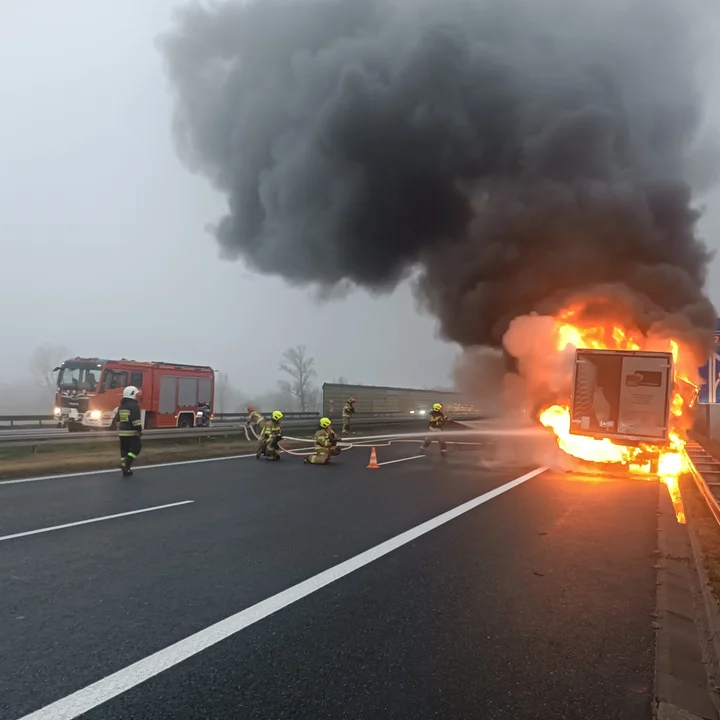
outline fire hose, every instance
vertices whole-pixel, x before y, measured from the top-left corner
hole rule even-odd
[[[420,432],[367,436],[354,438],[353,442],[339,441],[336,445],[345,451],[354,448],[388,447],[396,443],[422,443],[428,435],[428,431]],[[463,436],[470,438],[504,435],[521,436],[538,436],[538,428],[517,429],[493,428],[494,429],[472,430],[463,431]],[[279,450],[289,455],[300,457],[315,455],[315,449],[308,452],[290,450],[278,444]],[[477,446],[481,443],[453,440],[445,440],[448,445]],[[313,442],[312,438],[299,438],[288,436],[283,436],[283,440],[304,443]],[[249,429],[255,441],[259,441],[259,434],[251,426]],[[251,441],[247,424],[244,428],[247,441]],[[380,440],[387,441],[380,444]]]
[[[352,443],[340,441],[336,445],[343,450],[348,450],[354,447],[384,447],[392,445],[395,442],[404,442],[417,443],[423,441],[419,439],[407,439],[409,435],[410,437],[420,435],[411,433],[412,434],[403,434],[383,436],[370,436],[358,438]],[[278,448],[283,452],[290,455],[300,457],[315,455],[315,450],[304,452],[291,450],[278,444]],[[365,444],[361,444],[356,441],[369,440],[377,439],[381,439],[394,438],[385,443]],[[288,436],[283,436],[284,440],[304,443],[313,441],[309,438],[299,438]],[[254,437],[255,441],[259,441],[260,437],[253,427],[249,427],[250,432]],[[246,439],[251,442],[247,424],[244,428]]]
[[[414,444],[423,443],[427,435],[427,431],[423,432],[367,436],[355,438],[353,442],[339,441],[336,446],[345,451],[355,448],[389,447],[396,443],[407,443]],[[300,457],[315,455],[315,449],[307,452],[291,450],[278,444],[280,451],[289,455]],[[478,442],[470,442],[451,440],[445,442],[449,445],[479,446]],[[312,438],[300,438],[289,436],[283,436],[284,440],[302,443],[312,442]],[[467,435],[489,435],[488,431],[469,431]],[[250,432],[254,435],[255,440],[259,440],[259,435],[255,432],[254,428],[250,428]],[[250,440],[246,427],[245,431],[247,439]],[[381,443],[380,440],[387,441]]]

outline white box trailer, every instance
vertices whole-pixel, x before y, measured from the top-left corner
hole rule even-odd
[[[570,429],[572,434],[608,439],[625,444],[643,443],[662,444],[668,441],[671,405],[674,383],[672,353],[657,352],[577,349],[575,357]]]

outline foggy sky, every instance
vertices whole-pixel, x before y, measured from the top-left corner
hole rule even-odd
[[[176,159],[171,130],[171,104],[160,58],[153,44],[156,35],[169,27],[170,11],[176,2],[81,0],[62,6],[36,0],[0,4],[0,158],[0,242],[1,372],[4,380],[19,375],[33,347],[44,342],[63,344],[79,354],[208,363],[228,372],[241,389],[260,390],[276,385],[278,357],[287,345],[304,342],[317,360],[322,381],[343,375],[356,382],[418,386],[447,383],[456,349],[435,339],[435,320],[417,314],[407,287],[395,297],[375,300],[356,292],[346,300],[319,305],[307,291],[289,289],[280,280],[249,275],[240,265],[220,261],[216,244],[202,229],[225,211],[225,200],[198,177],[191,176]],[[702,61],[707,93],[706,126],[716,131],[720,122],[720,88],[711,68],[720,64],[720,50]],[[705,200],[709,210],[701,222],[704,237],[711,248],[720,247],[720,194],[714,190]],[[715,303],[720,305],[720,265],[712,263],[708,290]],[[719,10],[707,15],[707,32],[720,30]],[[209,299],[196,300],[197,288],[205,288]]]

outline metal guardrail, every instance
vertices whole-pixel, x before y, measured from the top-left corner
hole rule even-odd
[[[11,429],[18,427],[18,423],[30,423],[37,424],[38,427],[44,427],[42,422],[57,424],[57,419],[52,415],[0,415],[0,428],[3,428],[3,423],[7,423]],[[27,424],[23,427],[27,428]]]
[[[213,413],[214,420],[219,420],[223,421],[232,420],[246,420],[248,414],[246,410],[245,412],[225,413]],[[318,418],[320,417],[320,413],[316,411],[312,412],[295,412],[291,411],[287,412],[283,411],[283,414],[286,419],[301,419]],[[267,416],[273,411],[259,411],[262,415]]]
[[[47,427],[42,423],[47,423],[56,427],[58,420],[54,415],[0,415],[0,430],[17,429],[27,430],[37,423],[37,427],[42,428]],[[369,419],[391,419],[404,418],[418,420],[426,419],[427,415],[392,412],[379,412],[377,413],[356,413],[352,416],[354,421]],[[213,413],[213,419],[215,423],[234,422],[245,422],[247,415],[246,411],[239,413]],[[316,411],[312,412],[297,412],[289,411],[284,413],[285,420],[308,419],[316,419],[320,417],[320,413]],[[453,413],[453,418],[476,417],[478,413]],[[340,419],[340,414],[331,414],[331,418]],[[269,412],[261,414],[269,415]]]
[[[0,415],[0,429],[26,429],[36,424],[39,427],[45,427],[42,423],[57,425],[58,419],[53,415]],[[245,420],[247,416],[247,412],[241,413],[214,413],[214,418],[222,422],[242,419]],[[319,418],[319,412],[291,412],[284,413],[285,418],[290,419],[300,419]]]
[[[689,460],[690,471],[698,488],[706,502],[717,523],[720,524],[720,463],[698,443],[688,442],[685,449],[686,454]]]
[[[97,431],[72,433],[66,432],[44,432],[24,433],[16,432],[0,435],[0,448],[21,447],[35,447],[57,445],[88,444],[117,441],[117,433],[113,431]],[[238,435],[245,436],[244,423],[239,425],[221,425],[208,428],[175,428],[147,430],[142,434],[144,439],[179,439],[194,438],[200,440],[206,437],[226,437]],[[355,419],[355,424],[360,426],[377,425],[420,424],[424,425],[427,421],[427,417],[400,415],[393,417],[359,417]],[[316,417],[291,419],[282,424],[289,430],[316,430]],[[479,415],[466,416],[450,416],[455,419],[466,419],[479,418]]]

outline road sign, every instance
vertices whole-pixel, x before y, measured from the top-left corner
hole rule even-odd
[[[716,403],[720,402],[720,319],[717,319],[714,340],[714,348],[706,364],[700,368],[701,385],[699,395],[699,403]]]

